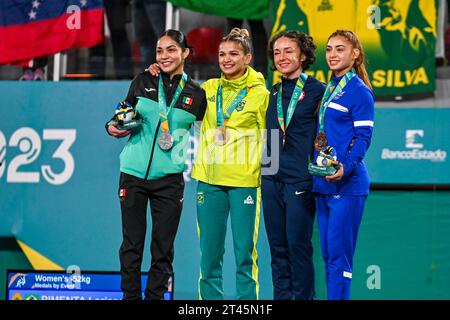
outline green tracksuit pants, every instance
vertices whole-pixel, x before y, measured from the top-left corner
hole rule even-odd
[[[261,197],[260,188],[228,187],[207,184],[199,181],[197,192],[197,215],[201,254],[201,267],[199,283],[199,299],[223,299],[223,283],[222,266],[225,249],[225,241],[228,217],[230,213],[236,266],[236,299],[258,300],[259,286],[258,280],[257,253],[256,247],[257,243],[260,215]]]

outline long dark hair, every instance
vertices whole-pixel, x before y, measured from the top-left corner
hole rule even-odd
[[[182,50],[183,51],[186,49],[190,49],[191,53],[192,53],[193,48],[188,45],[187,38],[184,33],[178,30],[173,29],[169,29],[160,35],[158,39],[160,39],[165,36],[167,36],[174,40]]]

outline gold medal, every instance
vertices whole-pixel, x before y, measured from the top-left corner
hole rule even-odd
[[[327,146],[327,138],[324,132],[319,132],[314,142],[314,146],[316,150],[320,152],[323,148]]]
[[[217,130],[215,136],[215,141],[216,145],[221,146],[225,145],[226,144],[228,139],[226,131],[225,126],[219,126]]]

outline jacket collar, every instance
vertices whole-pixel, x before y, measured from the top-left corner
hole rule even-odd
[[[247,86],[247,82],[249,74],[250,73],[248,67],[247,68],[244,74],[240,77],[236,79],[232,80],[227,80],[223,74],[221,76],[220,81],[223,87],[229,87],[238,89],[243,88]]]
[[[168,86],[171,84],[178,84],[182,76],[181,74],[174,75],[171,81],[168,73],[162,72],[161,73],[162,77],[164,86]]]

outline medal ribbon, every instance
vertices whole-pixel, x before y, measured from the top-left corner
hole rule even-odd
[[[219,127],[223,127],[226,122],[230,117],[232,112],[236,109],[240,102],[244,99],[248,92],[247,88],[242,89],[238,94],[233,100],[225,112],[224,112],[223,108],[222,91],[222,85],[220,84],[217,91],[216,106],[217,122],[217,126]]]
[[[161,131],[170,133],[169,125],[168,116],[171,111],[176,103],[187,81],[187,74],[183,72],[182,76],[176,90],[169,107],[167,107],[167,103],[164,91],[163,82],[161,74],[159,75],[158,92],[158,101],[160,113],[159,112],[161,124]]]
[[[277,111],[278,121],[281,128],[283,132],[283,137],[287,129],[292,118],[299,99],[302,93],[305,84],[308,77],[306,74],[302,73],[297,80],[295,87],[290,100],[286,114],[286,125],[285,123],[282,105],[282,85],[280,85],[280,89],[277,96]]]
[[[334,98],[334,97],[341,92],[346,85],[356,74],[354,68],[344,75],[337,85],[332,79],[326,89],[324,94],[320,108],[319,115],[319,132],[324,132],[324,118],[326,110],[329,104]]]

